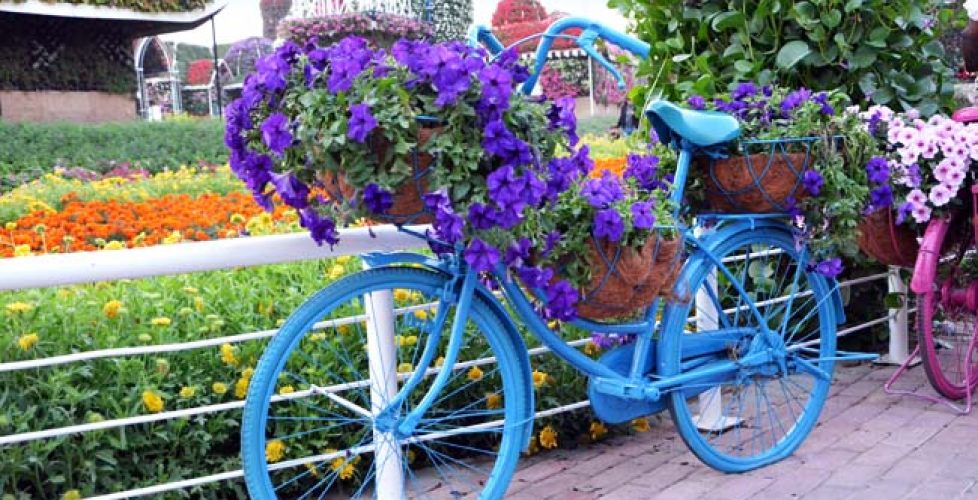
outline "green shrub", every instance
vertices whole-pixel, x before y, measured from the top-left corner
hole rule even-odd
[[[12,124],[0,122],[0,177],[34,178],[59,166],[67,168],[81,167],[103,172],[123,162],[155,172],[165,169],[173,169],[182,165],[192,165],[202,161],[218,163],[227,161],[227,151],[223,143],[223,122],[216,120],[178,120],[158,123],[137,122],[90,125],[62,124]]]
[[[637,34],[652,44],[652,58],[643,65],[643,70],[667,97],[675,99],[689,94],[712,95],[736,81],[758,81],[765,84],[776,80],[783,86],[803,86],[818,90],[841,89],[858,101],[866,97],[877,103],[899,108],[917,107],[925,114],[935,113],[941,106],[952,106],[954,76],[945,62],[945,53],[939,38],[944,27],[953,26],[961,11],[945,8],[942,0],[705,0],[694,2],[686,0],[610,0],[609,5],[620,9],[634,21]]]

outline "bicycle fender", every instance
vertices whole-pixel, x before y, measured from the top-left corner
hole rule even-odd
[[[930,221],[923,237],[918,254],[910,284],[910,288],[914,293],[921,294],[930,291],[936,278],[937,263],[940,256],[940,249],[950,225],[949,219],[943,218],[935,218]]]

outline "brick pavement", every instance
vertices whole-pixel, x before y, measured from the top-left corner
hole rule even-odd
[[[720,474],[699,462],[686,448],[666,413],[653,418],[653,429],[648,433],[617,437],[604,442],[571,450],[558,449],[523,460],[506,497],[514,500],[577,499],[711,499],[724,500],[751,499],[787,499],[870,500],[978,498],[978,414],[957,416],[945,407],[913,399],[884,394],[882,386],[894,368],[863,366],[837,368],[831,398],[827,401],[818,425],[794,456],[764,469],[737,475]],[[911,370],[901,382],[904,387],[930,391],[922,367]]]

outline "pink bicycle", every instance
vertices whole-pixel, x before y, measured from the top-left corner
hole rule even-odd
[[[913,396],[929,401],[943,403],[961,413],[970,413],[973,390],[978,386],[978,300],[978,185],[972,185],[970,199],[963,209],[947,217],[932,219],[924,234],[914,268],[910,289],[916,296],[918,345],[907,361],[896,371],[884,387],[887,393]],[[945,400],[893,388],[894,382],[903,374],[918,354],[931,385]],[[953,115],[954,120],[965,123],[978,121],[978,106],[960,110]],[[952,402],[964,400],[963,407]]]

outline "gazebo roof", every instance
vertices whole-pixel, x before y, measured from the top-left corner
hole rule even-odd
[[[227,5],[228,0],[216,0],[207,2],[203,8],[189,11],[155,12],[147,12],[130,9],[63,2],[54,2],[38,0],[0,0],[0,14],[17,14],[31,16],[56,17],[117,23],[135,37],[146,36],[192,29],[209,20]]]

